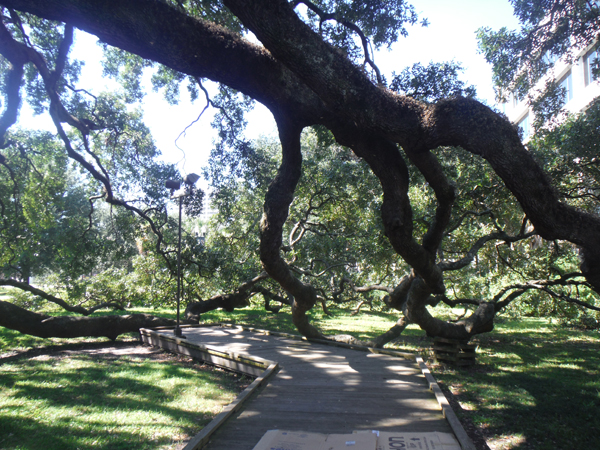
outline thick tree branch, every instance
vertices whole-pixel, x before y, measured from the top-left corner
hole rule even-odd
[[[106,308],[110,308],[124,310],[122,306],[113,302],[106,302],[96,305],[91,308],[85,308],[79,305],[71,305],[61,298],[54,296],[40,289],[34,287],[27,283],[9,279],[0,279],[0,286],[9,286],[14,287],[40,297],[61,307],[67,311],[87,316],[100,309]]]
[[[337,14],[327,13],[318,7],[314,3],[304,0],[294,2],[294,7],[301,3],[305,5],[319,17],[320,21],[320,28],[324,22],[331,21],[335,21],[353,31],[359,36],[363,48],[365,64],[367,64],[375,71],[377,82],[381,85],[383,85],[383,81],[380,70],[375,64],[370,55],[369,47],[369,42],[368,40],[360,28],[356,24],[345,19]]]
[[[283,226],[288,216],[289,207],[293,200],[295,188],[300,178],[302,162],[300,139],[302,128],[287,118],[278,117],[277,121],[282,149],[282,162],[275,179],[271,182],[265,198],[263,217],[261,223],[260,257],[265,271],[289,293],[294,297],[292,308],[292,319],[299,331],[305,336],[315,338],[323,338],[322,334],[313,326],[309,323],[306,312],[312,308],[318,299],[314,288],[295,277],[281,256]]]
[[[405,148],[410,159],[424,176],[426,181],[434,191],[437,201],[436,214],[433,222],[423,238],[423,248],[429,252],[435,254],[444,236],[451,217],[453,204],[456,196],[455,189],[448,181],[438,160],[431,152],[413,152]]]
[[[241,284],[232,294],[221,294],[214,296],[209,299],[196,302],[190,302],[185,309],[184,316],[188,321],[198,323],[201,314],[220,308],[231,313],[234,309],[249,306],[249,299],[257,292],[261,292],[259,288],[256,284],[268,278],[270,276],[265,272],[262,273],[250,280]]]
[[[156,317],[147,314],[117,315],[90,317],[83,317],[61,316],[55,317],[28,311],[8,302],[0,301],[0,326],[18,331],[27,334],[44,338],[53,337],[62,338],[85,337],[105,337],[114,340],[120,335],[126,333],[138,332],[140,328],[150,328],[162,326],[175,326],[175,320]]]
[[[536,235],[536,233],[532,231],[532,232],[512,236],[503,231],[499,231],[480,237],[471,247],[466,253],[464,257],[455,261],[441,261],[438,265],[442,271],[453,271],[462,269],[471,263],[481,248],[488,242],[498,240],[507,243],[512,243],[529,238]]]

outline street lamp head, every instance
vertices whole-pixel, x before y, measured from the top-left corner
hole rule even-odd
[[[165,187],[171,190],[172,191],[180,189],[181,183],[180,181],[176,180],[167,180],[165,183]]]
[[[200,176],[194,173],[190,173],[185,177],[184,182],[190,186],[196,183],[200,177]]]

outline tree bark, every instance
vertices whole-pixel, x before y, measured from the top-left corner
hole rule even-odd
[[[221,308],[227,312],[231,312],[238,308],[249,306],[249,299],[253,293],[250,292],[218,295],[207,300],[196,302],[190,302],[186,307],[184,314],[185,319],[190,322],[197,323],[199,322],[201,314]]]
[[[306,312],[312,308],[317,300],[316,290],[310,285],[304,283],[294,276],[286,263],[281,256],[283,226],[288,217],[289,207],[294,198],[294,192],[301,175],[302,158],[300,140],[302,127],[283,115],[276,117],[282,146],[282,162],[275,178],[269,186],[265,199],[263,216],[260,227],[261,234],[260,247],[260,256],[264,270],[288,292],[294,299],[292,303],[292,319],[299,332],[307,337],[320,339],[325,338],[316,327],[310,324]]]
[[[50,316],[29,311],[8,302],[0,301],[0,326],[15,330],[25,334],[46,338],[53,337],[62,338],[85,337],[105,337],[114,340],[120,335],[125,333],[138,332],[140,328],[150,328],[162,326],[175,326],[176,321],[172,319],[162,318],[146,314],[115,315],[88,317],[56,316]]]

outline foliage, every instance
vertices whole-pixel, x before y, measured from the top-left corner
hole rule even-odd
[[[134,103],[142,97],[138,78],[146,66],[143,60],[129,57],[116,51],[106,69],[107,74],[120,77],[128,96],[111,93],[93,93],[76,88],[81,63],[66,57],[65,48],[72,44],[73,32],[71,28],[25,14],[21,16],[13,14],[9,29],[17,39],[30,46],[44,58],[49,67],[41,63],[27,66],[25,98],[38,115],[53,108],[64,111],[57,125],[57,134],[16,129],[5,137],[0,162],[0,198],[1,226],[0,272],[4,282],[35,282],[72,304],[91,306],[111,301],[123,305],[156,303],[163,292],[159,290],[142,291],[149,286],[136,282],[142,275],[136,273],[133,261],[144,241],[152,241],[153,257],[163,259],[159,270],[168,272],[159,285],[167,285],[167,293],[172,286],[173,260],[164,247],[164,239],[174,242],[171,229],[162,229],[167,224],[166,205],[168,192],[163,181],[178,177],[175,167],[156,161],[160,154],[143,122],[139,108],[128,106],[124,102]],[[185,200],[186,213],[198,215],[202,206],[202,191],[196,191]],[[22,305],[39,306],[40,298],[24,294],[25,298],[16,301]],[[47,69],[58,82],[54,90],[49,88]],[[69,121],[72,129],[64,130],[60,123]],[[60,96],[61,106],[57,107],[55,94]]]
[[[426,67],[419,63],[415,63],[412,67],[404,69],[400,74],[395,74],[389,87],[395,91],[419,100],[433,103],[441,99],[455,96],[476,97],[476,88],[473,86],[466,86],[464,82],[459,79],[459,74],[464,70],[460,64],[454,61],[449,62],[431,63]]]
[[[16,276],[23,279],[49,271],[55,272],[68,271],[70,276],[75,277],[91,270],[96,260],[94,255],[100,256],[106,253],[100,241],[94,239],[94,232],[85,233],[88,223],[89,203],[86,197],[86,188],[78,179],[78,175],[65,157],[54,139],[47,133],[34,133],[20,132],[9,137],[14,144],[4,152],[4,162],[0,168],[0,207],[2,211],[2,225],[0,235],[3,243],[0,253],[0,271],[6,277]]]
[[[549,171],[555,184],[565,201],[590,212],[597,211],[600,200],[600,161],[598,157],[600,153],[599,143],[597,137],[600,124],[600,99],[596,99],[584,112],[570,117],[562,124],[550,130],[544,130],[533,137],[529,145],[530,149]]]
[[[573,60],[573,52],[583,49],[596,39],[600,28],[600,10],[598,3],[585,0],[511,0],[517,16],[521,24],[521,29],[517,31],[505,28],[495,31],[485,27],[478,31],[479,47],[488,62],[492,64],[494,82],[499,100],[506,102],[510,93],[520,99],[528,97],[541,124],[554,115],[563,104],[556,100],[564,94],[557,84],[550,82],[540,89],[538,83],[552,67],[555,61],[561,58],[567,61]]]
[[[315,1],[296,1],[296,5],[302,4],[307,7],[306,12],[307,23],[325,39],[345,52],[351,60],[358,61],[363,57],[363,62],[371,64],[381,82],[381,77],[371,58],[371,45],[377,49],[385,45],[389,47],[401,37],[408,35],[406,24],[413,25],[418,22],[418,16],[414,7],[403,0],[382,1],[364,0],[319,0]],[[422,18],[421,24],[427,27],[428,21]]]

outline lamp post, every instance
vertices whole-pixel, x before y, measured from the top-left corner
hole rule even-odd
[[[192,187],[200,177],[197,174],[191,173],[185,177],[183,181],[185,185],[183,189],[181,189],[181,181],[177,180],[170,180],[166,181],[165,185],[171,192],[171,199],[179,199],[178,239],[177,262],[177,297],[176,301],[177,305],[177,318],[176,327],[174,331],[175,336],[182,338],[185,338],[180,327],[180,310],[181,288],[181,244],[182,202],[183,198],[189,195]]]

